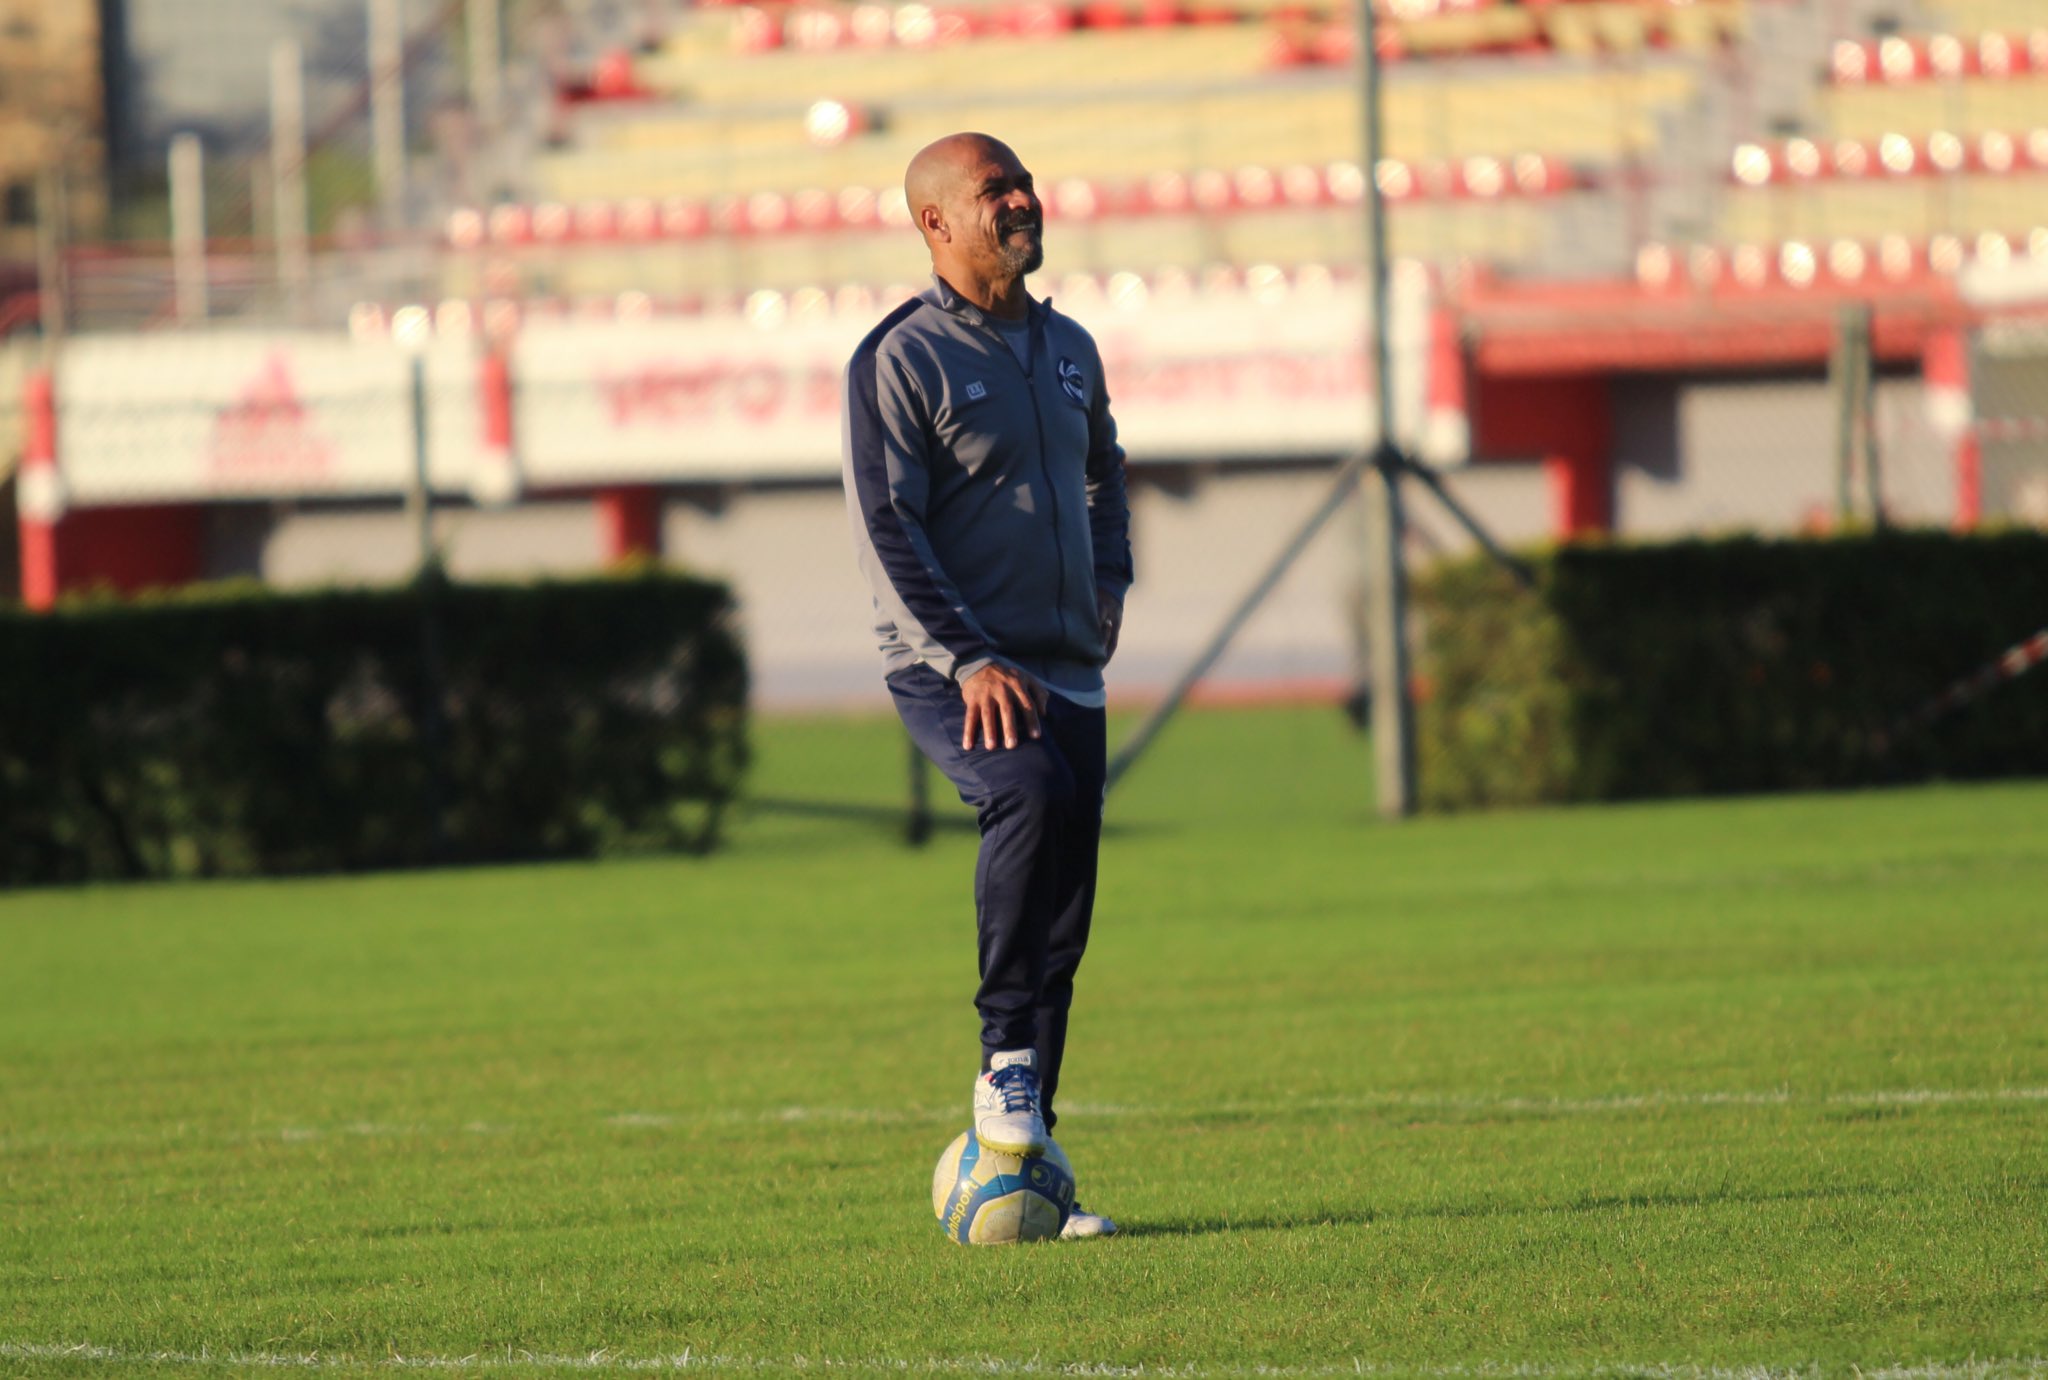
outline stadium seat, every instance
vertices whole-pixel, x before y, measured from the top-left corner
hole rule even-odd
[[[1954,178],[1839,181],[1745,191],[1729,198],[1718,225],[1723,238],[1730,241],[1773,241],[1791,239],[1879,238],[1890,233],[1922,239],[1945,233],[1973,236],[1982,232],[2021,233],[2048,222],[2048,177],[2014,178],[1960,174]]]
[[[1772,183],[1805,184],[1823,180],[1943,176],[1966,172],[2022,175],[2048,173],[2048,124],[2028,130],[1991,130],[1969,137],[1943,130],[1918,138],[1892,132],[1875,139],[1796,139],[1739,145],[1730,159],[1730,178],[1745,187]]]
[[[1897,85],[1835,82],[1823,91],[1818,104],[1823,116],[1819,132],[1831,137],[1873,139],[1892,132],[1918,138],[1944,131],[1965,135],[2028,129],[2048,122],[2048,73],[2011,78],[1980,75],[1941,81],[1923,81]]]
[[[1076,33],[1055,42],[1014,42],[1007,46],[1000,63],[934,62],[928,53],[902,48],[842,51],[779,50],[738,62],[729,55],[683,60],[668,52],[642,60],[641,81],[695,106],[724,108],[823,96],[860,101],[896,101],[912,90],[922,97],[1043,92],[1049,89],[1111,88],[1148,82],[1175,81],[1191,84],[1252,76],[1268,66],[1267,34],[1262,28],[1226,27]]]
[[[1979,33],[1997,30],[2025,30],[2042,24],[2042,10],[2038,0],[1919,0],[1918,8],[1943,30],[1961,33]]]
[[[2024,79],[2029,74],[2048,72],[2048,27],[2027,32],[1990,30],[1967,33],[1945,32],[1927,36],[1894,36],[1837,40],[1831,53],[1830,80],[1839,85],[1893,85],[1976,76],[1994,80]]]

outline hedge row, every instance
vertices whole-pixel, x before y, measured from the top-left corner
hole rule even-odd
[[[1812,540],[1731,539],[1636,547],[1573,546],[1534,558],[1538,587],[1524,592],[1482,558],[1445,565],[1416,582],[1423,631],[1417,664],[1430,691],[1418,715],[1423,799],[1432,808],[1840,787],[1941,777],[1980,778],[2048,772],[2048,670],[2007,685],[1918,731],[1893,737],[1899,719],[2048,622],[2048,536],[2027,531],[1983,536],[1904,532]]]
[[[744,771],[746,672],[725,587],[680,575],[649,574],[523,586],[453,586],[431,581],[401,589],[291,594],[215,587],[150,601],[72,605],[45,615],[0,611],[0,883],[15,885],[106,878],[235,875],[572,856],[641,849],[709,849]]]

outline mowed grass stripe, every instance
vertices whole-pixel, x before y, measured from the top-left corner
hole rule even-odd
[[[353,1357],[271,1353],[129,1353],[85,1344],[61,1346],[0,1343],[0,1359],[81,1363],[101,1367],[324,1370],[343,1369],[421,1370],[638,1373],[650,1371],[717,1371],[1091,1377],[1107,1380],[1197,1380],[1201,1377],[1411,1376],[1423,1380],[1562,1380],[1569,1375],[1601,1380],[1810,1380],[1820,1373],[1812,1368],[1775,1369],[1760,1367],[1730,1369],[1690,1366],[1603,1366],[1573,1371],[1507,1363],[1386,1370],[1357,1361],[1345,1366],[1156,1367],[1080,1362],[1050,1364],[989,1358],[929,1358],[913,1361],[870,1361],[831,1357],[758,1358],[684,1352],[666,1356],[626,1357],[600,1351],[582,1356],[508,1352],[502,1355]],[[1933,1364],[1864,1371],[1860,1380],[2002,1380],[2039,1375],[2048,1365],[2048,1358],[2019,1361],[1968,1361],[1954,1365]]]
[[[884,808],[902,773],[901,738],[884,724],[765,724],[758,793],[829,808],[755,809],[718,857],[224,885],[87,889],[0,897],[0,1338],[135,1357],[389,1357],[736,1357],[767,1370],[828,1356],[883,1370],[947,1364],[1323,1374],[1867,1373],[1920,1365],[1943,1377],[1987,1357],[2017,1375],[2048,1349],[2048,1048],[2043,787],[2024,784],[1374,823],[1363,747],[1330,714],[1249,712],[1189,717],[1114,797],[1099,924],[1077,1007],[1061,1137],[1079,1165],[1083,1200],[1126,1221],[1127,1236],[1078,1248],[979,1253],[948,1246],[927,1218],[929,1164],[963,1116],[972,1057],[971,834],[948,826],[923,854],[903,851]],[[100,1366],[25,1353],[7,1370]]]
[[[1322,1113],[1443,1111],[1531,1117],[1608,1116],[1661,1109],[1804,1105],[1871,1108],[1989,1102],[2048,1102],[2048,1088],[1993,1088],[1989,1089],[1899,1089],[1809,1097],[1784,1090],[1689,1093],[1647,1092],[1596,1098],[1488,1097],[1402,1093],[1224,1103],[1211,1106],[1145,1106],[1066,1103],[1061,1110],[1070,1121],[1125,1118],[1192,1121],[1210,1117],[1299,1116]],[[329,1137],[392,1138],[462,1135],[502,1136],[536,1129],[519,1122],[364,1123],[229,1130],[188,1125],[117,1130],[91,1136],[22,1136],[0,1140],[0,1154],[38,1149],[80,1150],[95,1146],[198,1140],[307,1142]],[[686,1126],[815,1123],[867,1126],[952,1123],[960,1118],[958,1106],[898,1107],[781,1106],[685,1112],[620,1112],[601,1119],[608,1127],[666,1129]]]

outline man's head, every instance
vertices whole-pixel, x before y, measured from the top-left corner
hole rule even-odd
[[[959,288],[967,289],[970,283],[1014,282],[1039,268],[1043,260],[1043,207],[1033,189],[1033,178],[1006,144],[984,134],[962,133],[944,137],[918,152],[906,170],[905,189],[909,210],[929,249],[935,271]]]

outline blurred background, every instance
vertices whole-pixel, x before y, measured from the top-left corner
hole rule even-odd
[[[1188,664],[1374,431],[1375,382],[1366,363],[1368,191],[1384,194],[1393,267],[1388,318],[1397,437],[1503,542],[1817,531],[1852,525],[2048,524],[2048,17],[2037,0],[1377,0],[1385,156],[1366,167],[1358,14],[1317,0],[959,0],[745,4],[621,0],[0,0],[0,545],[0,592],[40,608],[66,593],[250,576],[279,586],[402,581],[430,554],[460,578],[569,573],[654,557],[731,580],[740,600],[757,707],[766,712],[885,704],[838,485],[838,374],[855,343],[928,272],[899,187],[910,154],[946,131],[983,129],[1015,147],[1046,197],[1048,262],[1032,286],[1097,334],[1131,463],[1138,571],[1114,687],[1155,696]],[[1360,678],[1360,525],[1335,521],[1276,584],[1204,683],[1214,697],[1340,699]],[[1411,563],[1465,549],[1469,537],[1439,506],[1417,496],[1404,546]]]

